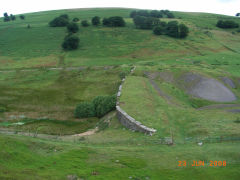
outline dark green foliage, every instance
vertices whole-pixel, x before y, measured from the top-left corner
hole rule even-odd
[[[183,38],[187,37],[187,36],[189,32],[189,30],[187,26],[183,24],[180,24],[179,27],[179,38]]]
[[[157,26],[153,29],[153,33],[156,35],[161,35],[165,34],[172,37],[179,38],[183,38],[187,37],[187,36],[189,32],[189,30],[187,26],[183,24],[178,25],[178,22],[176,21],[171,21],[167,24],[166,22],[160,22],[158,26]]]
[[[168,23],[166,31],[166,34],[172,37],[176,37],[175,38],[179,37],[179,35],[178,22],[176,21],[172,21]]]
[[[75,110],[74,115],[77,118],[81,118],[94,117],[95,114],[94,109],[93,103],[85,102],[81,102],[83,103],[78,104]]]
[[[25,18],[25,16],[23,15],[21,15],[19,16],[21,20],[24,20]]]
[[[135,16],[133,20],[136,27],[136,28],[143,29],[151,29],[155,26],[159,25],[160,23],[159,19],[157,18],[149,17],[139,16]]]
[[[4,22],[7,22],[11,20],[9,16],[8,17],[8,13],[4,13],[4,20],[3,18]]]
[[[153,10],[150,12],[150,16],[153,17],[158,18],[162,18],[163,17],[163,13],[161,11]]]
[[[77,36],[67,35],[69,36],[66,36],[63,43],[62,44],[62,48],[65,50],[73,50],[78,48],[80,40],[79,39]]]
[[[75,17],[75,19],[74,17],[72,21],[74,22],[78,22],[79,20],[79,18]]]
[[[87,20],[83,20],[81,23],[82,26],[84,27],[88,27],[89,25],[88,21]]]
[[[30,29],[32,27],[28,24],[27,28]]]
[[[94,98],[92,102],[85,102],[81,103],[76,107],[74,115],[78,118],[82,118],[91,117],[95,116],[99,118],[103,116],[109,112],[115,109],[116,103],[116,96],[114,95],[112,96],[98,96]]]
[[[96,16],[92,18],[92,25],[96,26],[100,25],[100,17]]]
[[[102,24],[103,22],[103,25],[111,27],[123,27],[125,26],[125,22],[123,18],[119,16],[115,16],[108,18],[104,18]]]
[[[153,29],[153,33],[156,35],[160,35],[164,34],[165,30],[162,26],[157,26]]]
[[[109,26],[110,23],[109,18],[105,18],[102,20],[102,24],[105,26]]]
[[[57,17],[51,21],[49,22],[49,26],[54,27],[63,27],[68,25],[69,23],[69,19],[68,15],[64,14],[65,15],[60,15],[62,16]]]
[[[135,10],[130,13],[130,17],[133,18],[137,16],[151,17],[158,18],[166,17],[167,18],[173,18],[175,17],[173,13],[168,10],[163,10],[157,11],[159,10],[153,10],[149,12],[150,11],[145,10],[141,10],[137,11]]]
[[[114,95],[112,96],[98,96],[95,98],[94,99],[92,103],[93,103],[95,111],[95,116],[100,118],[101,117],[108,113],[109,112],[115,109],[116,103],[116,96]]]
[[[230,20],[223,21],[225,20],[219,20],[216,25],[217,27],[222,28],[238,28],[239,26],[240,25],[235,22]]]
[[[75,33],[79,31],[79,28],[77,24],[73,22],[71,23],[70,23],[67,25],[67,29],[69,33]]]
[[[12,14],[10,14],[10,18],[12,21],[16,20],[16,16],[15,16]]]
[[[135,10],[130,13],[130,17],[133,18],[137,15],[137,11]]]
[[[240,13],[237,13],[236,16],[240,16]]]
[[[69,16],[67,14],[63,14],[58,17],[64,18],[68,20],[69,20]]]

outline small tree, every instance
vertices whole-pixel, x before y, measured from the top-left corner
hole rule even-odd
[[[92,25],[96,26],[100,25],[100,17],[96,16],[92,18]]]
[[[123,27],[125,26],[125,22],[123,18],[119,16],[115,16],[108,18],[104,18],[103,21],[103,25],[111,27]]]
[[[8,17],[8,13],[4,13],[4,20],[3,18],[4,22],[7,22],[11,20],[9,16]]]
[[[116,96],[114,95],[112,96],[98,96],[95,98],[94,99],[92,103],[93,103],[95,111],[95,115],[100,118],[101,117],[108,113],[109,112],[115,109],[116,103]]]
[[[87,20],[83,20],[81,23],[82,26],[84,27],[88,27],[89,25],[88,21]]]
[[[21,20],[24,20],[25,18],[25,16],[23,15],[21,15],[19,16]]]
[[[179,27],[179,36],[180,38],[184,38],[188,36],[189,30],[187,26],[183,24],[180,24]]]
[[[79,44],[80,41],[78,37],[76,36],[68,35],[70,36],[66,36],[63,43],[62,44],[62,48],[65,50],[74,50],[78,48]]]
[[[78,22],[79,20],[79,18],[75,17],[75,19],[74,17],[72,21],[74,22]]]
[[[166,31],[167,35],[168,35],[172,37],[179,37],[178,22],[176,21],[170,21],[167,25]]]
[[[94,117],[95,115],[94,105],[92,103],[84,102],[79,104],[78,104],[75,110],[74,115],[77,118],[81,118]]]
[[[67,14],[64,14],[60,16],[55,18],[51,21],[49,22],[49,26],[54,27],[63,27],[68,25],[69,23],[69,18]]]
[[[105,26],[109,26],[110,24],[109,18],[105,18],[102,20],[102,24]]]
[[[67,28],[68,32],[73,33],[75,33],[79,31],[79,28],[77,24],[73,22],[71,24],[70,22],[67,26]]]
[[[164,28],[161,26],[157,26],[153,29],[153,33],[156,35],[160,35],[164,34]]]
[[[12,14],[10,14],[10,18],[12,21],[16,20],[16,16],[15,16]]]

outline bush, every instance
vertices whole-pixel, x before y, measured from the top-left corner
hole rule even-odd
[[[24,20],[25,18],[25,16],[23,15],[18,16],[20,17],[20,19]]]
[[[110,23],[109,18],[105,18],[102,20],[102,24],[105,26],[109,26]]]
[[[125,22],[123,18],[119,16],[115,16],[108,18],[104,18],[102,24],[103,22],[103,25],[111,27],[123,27],[125,26]]]
[[[172,21],[167,24],[166,34],[172,37],[179,37],[179,35],[178,22],[176,21]]]
[[[188,36],[189,30],[187,26],[183,24],[180,24],[179,27],[179,38],[184,38]]]
[[[235,22],[230,20],[222,21],[224,20],[219,20],[216,25],[217,27],[222,28],[238,28],[239,26],[240,25]]]
[[[53,20],[49,22],[49,26],[54,27],[63,27],[68,25],[69,24],[69,20],[68,15],[64,14],[65,15],[62,15],[53,19]]]
[[[69,35],[71,36],[66,36],[63,43],[62,44],[62,48],[65,50],[73,50],[78,48],[80,40],[79,39],[77,36],[75,36]]]
[[[99,118],[103,116],[109,112],[115,109],[116,103],[116,96],[114,95],[112,96],[98,96],[92,101],[95,111],[95,116],[97,116]]]
[[[94,107],[92,103],[85,102],[81,102],[83,103],[78,104],[75,110],[74,115],[77,118],[81,118],[94,117],[95,113]]]
[[[100,17],[96,16],[92,18],[92,25],[97,26],[100,24]]]
[[[179,38],[183,38],[187,37],[189,32],[189,28],[186,25],[182,24],[178,25],[178,22],[176,21],[171,21],[167,24],[166,22],[160,22],[159,25],[154,28],[153,33],[156,35],[161,35],[165,34],[172,37]]]
[[[151,17],[158,18],[166,17],[169,18],[173,18],[175,17],[173,13],[168,10],[163,10],[157,11],[159,10],[153,10],[149,12],[150,11],[145,10],[141,10],[137,11],[135,10],[130,13],[130,17],[133,18],[137,16]]]
[[[75,19],[74,17],[72,21],[74,22],[78,22],[79,20],[79,18],[75,17]]]
[[[163,27],[161,26],[157,26],[153,29],[153,33],[156,35],[160,35],[164,34],[164,30],[165,31]]]
[[[8,13],[4,13],[4,20],[3,18],[4,22],[7,22],[11,20],[9,16],[8,17]]]
[[[75,33],[79,31],[79,28],[77,24],[73,22],[71,24],[70,22],[67,26],[68,32],[73,33]]]
[[[10,14],[10,18],[12,21],[16,20],[16,16],[15,16],[12,14]]]
[[[88,27],[89,25],[88,21],[87,20],[83,20],[81,23],[83,27]]]
[[[149,17],[139,16],[135,16],[133,20],[136,27],[136,28],[143,29],[151,29],[155,26],[159,25],[160,23],[159,19],[157,18]]]

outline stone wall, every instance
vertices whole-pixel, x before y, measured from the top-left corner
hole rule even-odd
[[[151,128],[149,128],[145,126],[139,122],[137,121],[126,113],[125,111],[120,108],[119,103],[119,99],[121,95],[121,92],[123,84],[125,80],[125,77],[122,81],[121,86],[120,84],[119,89],[117,95],[117,102],[116,104],[117,116],[121,124],[125,126],[125,127],[134,131],[137,131],[142,132],[146,134],[151,135],[156,132],[156,130]],[[131,71],[131,75],[134,72],[135,68],[135,66]]]

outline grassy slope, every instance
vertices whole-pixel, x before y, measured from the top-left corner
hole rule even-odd
[[[108,129],[89,137],[76,139],[74,142],[67,142],[43,140],[23,137],[0,136],[0,143],[1,147],[0,154],[0,175],[1,179],[13,177],[19,179],[33,178],[36,179],[66,179],[67,176],[72,174],[85,179],[127,179],[131,177],[134,179],[183,179],[201,179],[205,178],[216,179],[228,178],[235,179],[239,178],[238,164],[240,160],[238,155],[239,143],[204,144],[203,148],[195,144],[183,144],[172,146],[160,145],[158,140],[140,133],[134,133],[127,131],[123,131],[116,119],[113,119]],[[214,160],[219,161],[227,160],[227,167],[210,167],[209,162]],[[191,167],[193,160],[205,160],[205,167]],[[187,160],[187,167],[178,167],[178,160]]]
[[[233,143],[205,144],[201,147],[191,143],[169,146],[159,145],[159,138],[170,136],[170,127],[177,142],[182,142],[183,137],[193,136],[197,138],[207,134],[213,136],[234,134],[238,135],[239,124],[232,123],[238,115],[230,115],[217,111],[204,114],[197,112],[191,107],[187,97],[180,91],[172,91],[170,85],[157,82],[161,87],[176,96],[175,101],[182,104],[184,108],[170,106],[158,96],[156,92],[144,77],[129,77],[123,90],[123,106],[131,114],[139,116],[140,120],[146,120],[146,125],[158,128],[158,133],[152,137],[126,130],[113,119],[107,129],[87,138],[74,139],[75,143],[53,142],[21,137],[8,137],[1,134],[0,149],[0,178],[11,178],[24,179],[28,178],[49,179],[65,179],[68,174],[75,174],[86,179],[126,179],[130,177],[137,179],[160,179],[193,179],[202,179],[207,177],[211,179],[220,179],[224,178],[239,179],[239,143]],[[177,66],[186,69],[195,68],[206,73],[213,70],[213,75],[224,73],[236,78],[240,76],[238,64],[240,48],[239,42],[240,37],[238,33],[232,34],[232,30],[222,30],[215,27],[216,21],[220,18],[231,18],[239,23],[240,19],[219,15],[200,13],[189,13],[175,12],[178,21],[188,24],[191,30],[189,37],[183,41],[165,36],[155,37],[151,31],[146,31],[134,29],[132,21],[128,16],[131,9],[74,9],[26,14],[26,20],[6,23],[0,22],[0,69],[30,68],[68,66],[82,66],[138,64],[137,73],[141,74],[142,70],[157,71],[161,69],[172,69]],[[122,66],[107,70],[91,68],[81,71],[47,71],[43,69],[32,72],[13,72],[1,73],[0,80],[0,105],[7,107],[8,112],[0,114],[1,118],[5,120],[12,115],[25,115],[32,118],[47,116],[53,119],[75,121],[72,116],[73,109],[77,103],[83,100],[90,100],[97,95],[111,94],[115,93],[120,80],[118,76],[119,72],[128,70],[130,66]],[[64,13],[69,14],[71,18],[89,19],[96,15],[103,17],[117,15],[124,16],[128,26],[124,28],[114,28],[96,27],[80,28],[78,35],[81,40],[81,45],[78,50],[66,53],[62,52],[60,46],[66,32],[65,28],[50,28],[47,24],[52,18]],[[63,128],[65,134],[78,133],[83,131],[90,126],[95,127],[96,119],[84,126],[85,120],[78,122],[79,129],[66,127],[64,121],[58,125],[47,122],[43,131],[58,134]],[[228,166],[221,168],[210,167],[198,168],[189,166],[185,168],[177,168],[178,160],[186,160],[190,163],[194,160],[227,160]],[[200,65],[193,65],[194,60],[202,63]],[[132,90],[125,94],[126,87]],[[27,24],[31,25],[32,29],[27,29]],[[33,125],[26,128],[36,128],[34,124]],[[138,97],[131,98],[131,95],[138,95]],[[157,123],[154,117],[159,117]],[[138,110],[134,105],[138,103]],[[65,57],[62,61],[61,56]]]
[[[26,20],[23,21],[19,19],[14,22],[0,22],[0,55],[1,69],[12,68],[54,66],[59,66],[59,57],[62,53],[60,46],[66,32],[66,28],[52,28],[48,27],[48,22],[55,17],[61,14],[65,13],[69,14],[71,18],[77,17],[81,20],[86,19],[90,20],[93,16],[98,15],[103,18],[115,15],[119,15],[125,17],[127,22],[127,27],[123,28],[116,28],[94,27],[80,28],[78,35],[81,40],[81,45],[79,49],[75,51],[66,54],[66,66],[95,65],[101,65],[135,63],[141,61],[153,61],[156,63],[162,62],[162,60],[175,60],[181,58],[189,58],[209,55],[218,52],[228,52],[233,42],[237,43],[240,38],[239,34],[232,35],[230,31],[222,31],[214,26],[219,18],[229,18],[239,22],[240,20],[237,18],[219,15],[199,13],[184,13],[176,12],[176,17],[181,17],[181,19],[175,19],[188,25],[191,30],[190,36],[185,40],[178,40],[164,36],[158,37],[153,35],[151,31],[146,31],[134,29],[132,19],[128,18],[131,9],[74,9],[72,10],[66,10],[54,11],[26,14]],[[234,50],[238,51],[239,46],[234,44]],[[31,29],[26,28],[27,24],[32,25]],[[228,35],[227,39],[221,39]],[[164,22],[170,19],[163,19]]]

